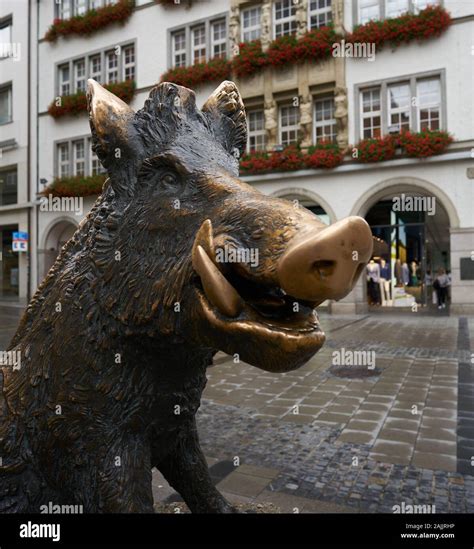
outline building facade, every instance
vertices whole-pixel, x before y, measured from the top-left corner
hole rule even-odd
[[[296,207],[306,206],[329,224],[349,215],[363,215],[368,221],[374,233],[374,257],[368,270],[348,297],[329,305],[333,312],[362,312],[371,307],[389,310],[393,307],[409,307],[412,311],[433,307],[432,281],[439,269],[451,272],[450,309],[453,313],[474,313],[474,280],[472,264],[474,245],[474,202],[473,179],[474,121],[473,112],[474,82],[471,45],[474,28],[474,5],[460,0],[430,0],[451,15],[450,26],[429,40],[414,40],[395,48],[333,52],[314,61],[280,63],[275,45],[322,34],[329,27],[339,40],[348,38],[358,25],[394,19],[405,13],[422,17],[428,3],[424,0],[229,0],[162,2],[139,0],[123,25],[112,24],[88,36],[72,35],[52,41],[45,39],[54,18],[66,19],[116,2],[101,0],[54,0],[39,3],[33,15],[38,74],[37,99],[37,136],[32,157],[37,159],[37,172],[31,174],[31,195],[36,201],[33,216],[37,225],[32,261],[38,267],[31,288],[43,278],[61,248],[90,208],[96,196],[76,196],[82,200],[57,208],[51,203],[40,203],[40,197],[56,179],[78,178],[87,181],[101,175],[102,169],[91,149],[87,113],[52,116],[52,103],[62,109],[68,96],[83,92],[88,77],[110,86],[133,80],[136,88],[130,106],[140,108],[151,89],[166,71],[185,71],[196,64],[238,59],[258,39],[262,53],[277,60],[245,75],[231,66],[229,75],[237,82],[247,108],[249,128],[248,150],[252,154],[279,154],[294,146],[306,154],[333,143],[345,157],[332,169],[302,167],[244,174],[244,179],[265,193],[293,200]],[[427,132],[448,131],[455,140],[438,154],[422,158],[412,158],[397,147],[390,159],[367,163],[358,161],[359,143],[406,131],[419,135]],[[204,79],[195,87],[198,104],[202,104],[219,82]],[[11,222],[0,206],[2,227]],[[6,164],[4,154],[1,167],[15,164],[13,155]],[[1,76],[0,87],[9,82],[9,75]],[[0,60],[0,64],[12,64],[13,60]],[[20,288],[23,279],[20,256]]]
[[[30,156],[33,125],[29,92],[30,87],[31,61],[29,54],[32,36],[32,31],[29,23],[29,3],[6,0],[0,5],[0,239],[1,243],[0,268],[0,301],[12,303],[26,301],[31,281],[35,278],[33,252],[31,247],[32,223],[34,212],[34,204],[31,197],[29,182],[31,177],[30,169],[32,164]],[[17,251],[12,238],[20,232],[29,240],[21,247],[26,251]]]

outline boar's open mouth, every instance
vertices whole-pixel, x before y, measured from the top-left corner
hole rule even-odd
[[[320,330],[318,319],[315,309],[317,304],[301,300],[287,294],[280,287],[261,283],[247,276],[243,276],[235,266],[218,264],[214,259],[215,255],[211,222],[207,219],[196,234],[192,255],[194,269],[199,276],[194,280],[203,308],[215,323],[224,321],[244,322],[247,327],[256,330],[263,328],[267,337],[272,332],[300,337],[319,334],[323,341],[325,336]]]

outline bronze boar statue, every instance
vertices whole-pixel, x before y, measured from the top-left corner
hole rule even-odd
[[[300,367],[321,348],[325,339],[315,309],[324,299],[340,299],[351,290],[372,253],[372,237],[367,223],[360,217],[347,218],[327,227],[314,214],[289,202],[264,195],[238,178],[239,157],[246,145],[247,132],[245,108],[235,83],[224,81],[198,110],[193,90],[166,82],[153,88],[142,109],[137,112],[91,79],[88,83],[88,103],[94,150],[109,174],[100,197],[64,248],[29,304],[8,350],[22,358],[17,368],[3,365],[0,380],[4,398],[0,418],[0,512],[40,512],[41,505],[82,505],[84,512],[153,512],[152,467],[156,467],[183,498],[193,512],[232,512],[233,508],[213,486],[199,445],[195,417],[206,382],[206,370],[218,350],[239,355],[241,360],[270,372],[284,372]],[[259,261],[251,261],[241,251],[253,250]]]

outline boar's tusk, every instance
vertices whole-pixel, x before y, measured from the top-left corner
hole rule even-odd
[[[197,247],[201,246],[212,261],[214,261],[215,255],[214,245],[213,240],[213,231],[212,224],[210,219],[206,219],[202,224],[197,232],[195,237],[192,251],[192,255],[193,261],[196,254]]]
[[[197,245],[193,258],[193,267],[200,276],[203,288],[207,298],[221,313],[229,317],[236,317],[241,311],[244,304],[242,298],[215,265],[209,257],[201,245]]]

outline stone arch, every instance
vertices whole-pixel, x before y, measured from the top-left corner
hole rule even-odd
[[[389,195],[397,194],[405,192],[418,192],[435,196],[445,210],[448,216],[451,228],[458,228],[460,225],[460,220],[455,207],[451,199],[437,186],[425,180],[419,178],[406,176],[394,177],[383,181],[372,187],[359,197],[352,209],[350,215],[357,215],[365,217],[369,210],[373,206],[380,200]]]
[[[293,187],[291,188],[285,188],[275,191],[270,195],[279,198],[284,198],[291,195],[304,197],[310,200],[324,209],[329,218],[331,224],[338,220],[333,209],[329,204],[329,203],[316,193],[305,188],[299,187]]]

